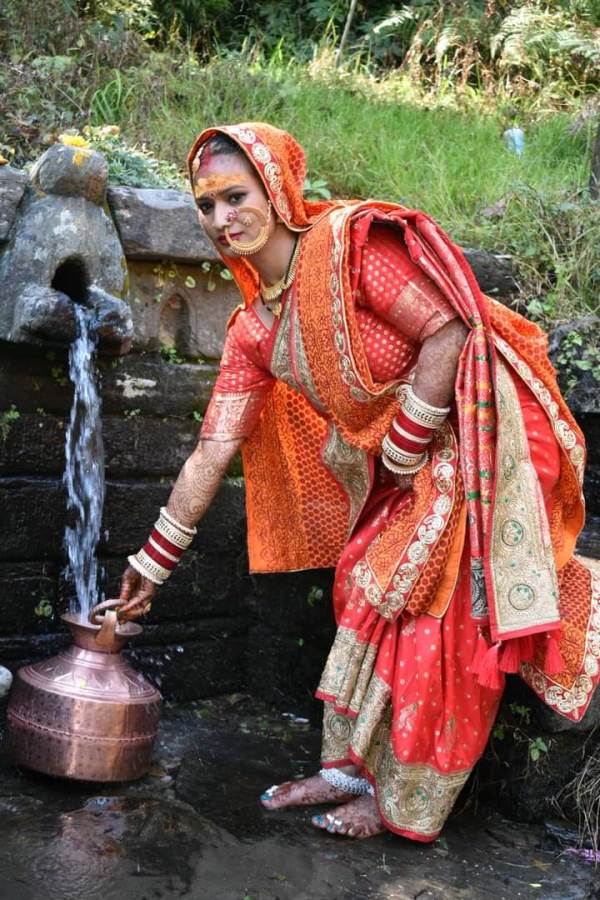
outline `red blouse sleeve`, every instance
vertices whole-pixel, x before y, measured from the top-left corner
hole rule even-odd
[[[275,379],[264,365],[260,350],[261,333],[254,325],[250,311],[246,311],[239,314],[227,333],[218,376],[204,418],[200,434],[200,438],[221,441],[225,441],[248,437],[256,424]]]
[[[360,286],[357,298],[358,305],[369,308],[378,316],[391,324],[409,340],[421,343],[458,315],[436,286],[409,257],[408,252],[399,234],[390,227],[380,224],[372,226],[362,252]]]

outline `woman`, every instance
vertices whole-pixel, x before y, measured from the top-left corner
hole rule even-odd
[[[304,152],[290,135],[261,122],[207,129],[196,140],[187,159],[201,223],[235,277],[245,302],[230,320],[221,367],[195,452],[188,459],[146,545],[129,562],[122,584],[123,614],[132,618],[148,610],[156,587],[171,573],[211,501],[233,455],[242,448],[246,480],[250,569],[258,573],[337,565],[333,599],[338,631],[316,695],[325,702],[322,767],[318,775],[267,789],[260,800],[267,809],[328,802],[334,810],[312,820],[315,827],[361,839],[387,829],[419,841],[434,840],[484,747],[498,708],[506,672],[518,672],[548,705],[575,721],[583,716],[597,682],[600,651],[600,594],[588,571],[571,556],[583,519],[581,492],[584,452],[582,436],[559,393],[540,329],[482,295],[461,253],[427,215],[385,202],[311,203],[303,200]]]

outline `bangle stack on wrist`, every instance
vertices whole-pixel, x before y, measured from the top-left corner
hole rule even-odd
[[[398,475],[414,475],[425,466],[429,457],[427,448],[433,438],[434,433],[443,423],[451,407],[440,408],[430,405],[416,396],[411,385],[400,389],[398,395],[402,405],[400,412],[393,421],[390,431],[385,437],[382,444],[382,462],[387,469]]]
[[[129,564],[141,575],[154,583],[159,585],[166,581],[176,566],[184,552],[190,545],[196,533],[196,528],[189,528],[176,521],[163,507],[146,544],[134,555],[128,557]]]

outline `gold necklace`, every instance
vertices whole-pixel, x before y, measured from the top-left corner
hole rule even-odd
[[[280,298],[282,293],[290,287],[294,280],[296,273],[299,259],[300,243],[300,238],[298,237],[285,275],[274,284],[269,286],[265,285],[261,277],[260,284],[260,294],[263,305],[271,311],[273,315],[277,318],[281,315],[282,305]]]

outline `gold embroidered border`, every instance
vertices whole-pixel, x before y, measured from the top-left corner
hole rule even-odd
[[[328,424],[327,438],[321,455],[324,463],[343,489],[350,502],[350,515],[347,536],[350,536],[370,491],[371,479],[368,457],[366,452],[347,443],[331,420]]]
[[[356,630],[339,627],[319,683],[318,692],[326,697],[335,697],[336,705],[358,713],[361,709],[371,678],[377,654],[377,647],[357,639]]]
[[[207,440],[226,441],[249,437],[260,415],[268,390],[253,389],[249,391],[237,393],[219,392],[213,392],[204,417],[200,433],[200,437]]]
[[[380,729],[384,727],[391,714],[391,687],[387,684],[377,675],[373,673],[370,680],[355,722],[351,745],[353,750],[363,760],[374,759],[379,750]]]
[[[351,576],[355,584],[363,590],[368,601],[387,619],[394,620],[407,603],[411,593],[426,565],[433,549],[447,525],[453,507],[456,483],[457,445],[451,426],[445,422],[440,434],[441,446],[433,452],[431,471],[436,493],[427,513],[417,525],[409,542],[400,553],[397,567],[391,582],[392,587],[384,592],[367,560],[362,558],[353,568]]]
[[[583,662],[583,671],[579,674],[570,688],[558,684],[549,676],[534,667],[529,663],[521,665],[520,673],[522,677],[546,704],[561,714],[579,721],[584,715],[596,685],[600,668],[600,580],[592,574],[591,582],[592,596],[591,613]]]
[[[498,420],[496,457],[499,466],[491,534],[491,572],[496,603],[498,634],[514,632],[530,626],[554,623],[559,619],[558,599],[559,588],[546,512],[537,474],[531,462],[524,422],[515,386],[503,361],[497,360],[497,390],[496,401]]]
[[[249,145],[251,155],[263,173],[273,195],[274,204],[277,210],[286,220],[290,219],[291,214],[289,202],[286,194],[283,189],[283,180],[279,164],[268,146],[258,139],[256,134],[252,129],[235,126],[226,126],[222,130],[234,135],[244,144]]]
[[[274,377],[284,382],[299,392],[301,388],[296,381],[293,371],[290,352],[291,318],[291,296],[284,305],[281,317],[275,337],[271,359],[270,369]]]
[[[321,758],[323,764],[335,762],[348,759],[348,752],[353,729],[353,722],[348,716],[336,712],[332,703],[325,702],[323,724]]]
[[[378,803],[387,822],[397,829],[413,832],[426,837],[437,834],[444,825],[457,797],[469,776],[471,768],[445,775],[426,763],[400,763],[394,752],[391,736],[392,707],[391,702],[391,689],[378,675],[373,675],[358,717],[355,722],[351,741],[352,750],[365,762],[365,766],[375,779]]]
[[[445,774],[426,764],[403,764],[395,757],[391,742],[389,716],[382,728],[378,739],[380,745],[375,764],[367,760],[367,768],[375,778],[377,787],[377,800],[384,817],[394,828],[428,837],[437,834],[442,828],[470,774],[471,769]]]
[[[495,334],[494,339],[498,348],[533,392],[540,402],[548,415],[558,441],[565,451],[576,472],[579,484],[583,484],[585,461],[585,450],[578,437],[565,420],[560,417],[560,408],[557,402],[553,400],[550,392],[540,379],[536,378],[528,364],[499,336]]]
[[[291,327],[295,369],[298,380],[305,395],[315,410],[320,413],[325,413],[325,407],[318,396],[306,354],[302,336],[297,296],[293,287],[294,293],[290,300],[290,304],[292,308],[291,319]]]

